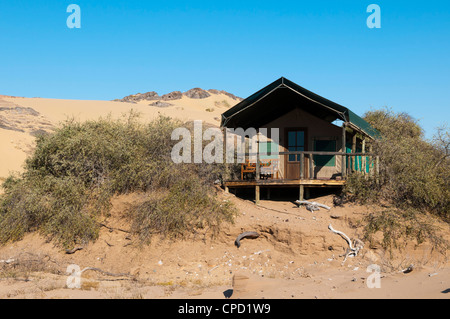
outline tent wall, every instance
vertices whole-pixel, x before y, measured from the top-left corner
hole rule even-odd
[[[286,136],[284,132],[286,128],[294,128],[298,127],[305,128],[307,132],[307,147],[304,151],[314,151],[315,140],[336,140],[336,151],[342,151],[342,128],[329,123],[298,108],[296,108],[263,126],[269,133],[271,128],[279,128],[280,140],[279,152],[288,152]],[[314,173],[316,178],[331,178],[332,176],[341,175],[342,156],[335,156],[334,166],[330,166],[316,167]],[[285,178],[286,174],[284,157],[280,155],[279,167],[280,177]]]

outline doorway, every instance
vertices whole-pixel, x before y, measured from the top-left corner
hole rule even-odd
[[[307,150],[307,128],[287,128],[285,131],[286,150],[290,152],[297,151],[303,151]],[[285,155],[285,179],[300,179],[300,155]],[[307,167],[307,159],[305,155],[304,162],[304,175],[306,179]]]

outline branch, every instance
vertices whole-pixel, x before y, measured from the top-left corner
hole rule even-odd
[[[79,250],[81,250],[84,248],[82,247],[76,247],[72,249],[66,249],[65,252],[67,254],[72,254]]]
[[[79,273],[82,273],[89,270],[96,271],[108,276],[118,277],[122,277],[124,276],[128,277],[132,277],[130,274],[126,273],[119,273],[117,274],[108,272],[98,268],[91,267],[87,267],[80,271],[82,272]]]
[[[131,231],[126,230],[118,228],[111,227],[106,225],[107,224],[99,223],[99,225],[108,229],[111,231],[115,230],[128,233],[131,233]]]
[[[333,229],[332,225],[330,223],[328,227],[333,233],[339,234],[342,238],[346,240],[349,246],[349,248],[344,256],[345,256],[344,260],[343,260],[342,264],[344,264],[347,258],[350,257],[356,257],[359,251],[364,247],[364,243],[360,240],[355,238],[354,242],[356,247],[353,247],[352,242],[348,236],[344,233],[340,231]]]
[[[315,202],[304,201],[296,200],[295,202],[300,205],[304,204],[308,210],[312,211],[317,210],[319,210],[319,206],[320,207],[324,208],[328,210],[332,209],[330,207],[323,204],[322,204]]]

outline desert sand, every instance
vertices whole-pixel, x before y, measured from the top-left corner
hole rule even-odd
[[[81,121],[92,120],[109,116],[115,119],[125,116],[132,110],[140,114],[142,120],[157,118],[159,114],[179,119],[183,121],[201,120],[211,125],[219,126],[221,114],[239,101],[219,92],[203,99],[192,99],[182,95],[182,99],[166,101],[173,105],[165,107],[151,106],[152,101],[141,101],[134,103],[111,101],[75,100],[69,100],[38,98],[29,98],[0,96],[0,148],[2,156],[0,158],[0,181],[5,178],[12,172],[22,172],[25,158],[29,155],[33,148],[36,134],[43,131],[49,132],[55,127],[66,120],[73,119]]]
[[[298,299],[306,298],[450,298],[450,270],[447,257],[433,250],[427,242],[417,245],[410,243],[395,251],[392,258],[377,242],[365,246],[356,257],[348,258],[344,264],[342,255],[348,247],[345,240],[328,229],[329,224],[354,239],[362,236],[361,220],[364,215],[381,208],[377,206],[361,206],[348,203],[340,207],[333,207],[333,198],[331,194],[313,198],[318,202],[331,206],[331,210],[311,212],[289,200],[263,200],[256,206],[252,200],[236,196],[217,187],[217,196],[224,201],[231,201],[238,207],[239,215],[233,225],[225,225],[220,233],[213,238],[207,233],[176,241],[155,237],[149,245],[143,245],[128,231],[129,225],[124,215],[129,204],[140,200],[141,194],[122,195],[113,198],[111,215],[103,221],[99,239],[70,255],[35,232],[27,235],[23,240],[0,247],[0,298],[178,298],[185,299],[266,298]],[[119,117],[133,109],[141,113],[144,120],[163,114],[183,120],[202,120],[213,125],[219,125],[220,114],[238,102],[225,94],[214,94],[204,99],[183,98],[171,101],[172,106],[164,107],[150,106],[148,101],[133,103],[110,101],[88,101],[29,98],[0,97],[0,151],[0,178],[6,178],[10,171],[21,171],[26,157],[33,150],[36,133],[50,131],[61,122],[72,117],[82,121],[106,116]],[[255,239],[243,239],[239,249],[234,244],[235,237],[245,231],[256,231],[261,235]],[[378,265],[380,270],[380,288],[369,288],[373,278],[369,265]],[[449,240],[450,232],[448,224],[440,223],[442,236]],[[82,273],[76,276],[67,272],[69,265],[76,265]],[[414,264],[413,272],[407,273],[401,271]],[[67,288],[77,280],[79,286]]]
[[[0,248],[0,261],[3,275],[0,284],[0,298],[120,298],[237,299],[370,298],[449,298],[450,272],[446,258],[432,251],[427,243],[417,246],[406,247],[392,259],[379,247],[365,247],[359,255],[342,262],[347,243],[338,235],[331,233],[328,229],[329,224],[354,238],[358,237],[361,229],[349,227],[369,211],[377,208],[349,204],[312,213],[288,201],[275,201],[263,200],[259,206],[250,201],[218,190],[218,197],[235,203],[241,213],[234,225],[227,225],[217,237],[213,238],[199,234],[194,237],[176,241],[155,238],[150,245],[140,245],[137,239],[126,232],[128,226],[123,214],[128,204],[139,200],[139,194],[118,196],[114,200],[110,218],[105,220],[98,240],[71,255],[36,234],[29,234],[23,240]],[[88,267],[97,269],[81,272],[79,287],[69,289],[67,267],[74,264],[82,270]],[[247,230],[260,232],[260,237],[253,239],[243,239],[239,249],[233,244],[236,236]],[[367,267],[374,264],[380,267],[380,287],[370,288],[372,269]],[[328,195],[315,199],[332,206],[332,196]],[[403,273],[412,263],[414,267],[411,273]]]

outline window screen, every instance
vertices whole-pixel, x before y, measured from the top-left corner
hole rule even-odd
[[[289,152],[298,151],[304,151],[305,145],[305,136],[304,131],[289,131],[288,134],[288,150]],[[289,162],[301,161],[300,160],[300,155],[289,155],[289,159],[288,157]]]
[[[336,152],[336,140],[315,140],[315,151],[321,151]],[[333,155],[314,155],[314,160],[315,166],[319,166],[323,167],[326,166],[335,166],[336,164],[336,157]]]

